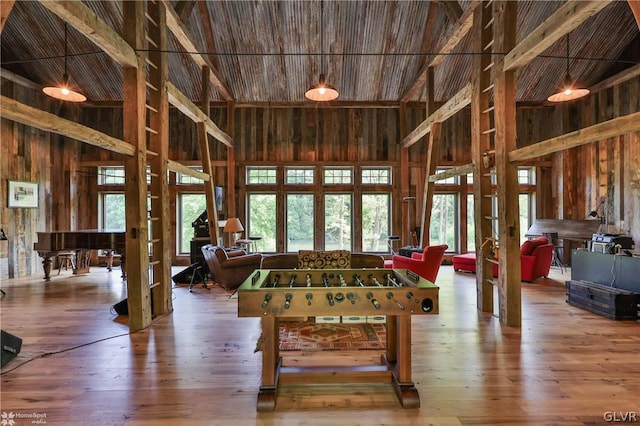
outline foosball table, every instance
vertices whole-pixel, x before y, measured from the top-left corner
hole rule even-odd
[[[411,378],[411,315],[438,314],[438,286],[408,270],[382,269],[296,269],[292,270],[256,270],[238,289],[238,317],[260,317],[262,321],[263,354],[262,359],[262,381],[257,400],[257,411],[271,411],[275,409],[278,384],[292,384],[365,383],[384,382],[391,383],[400,402],[404,408],[416,408],[420,406],[419,394]],[[279,351],[279,319],[299,317],[354,316],[386,316],[387,339],[385,352],[381,357],[380,365],[348,367],[341,366],[294,368],[283,366]]]

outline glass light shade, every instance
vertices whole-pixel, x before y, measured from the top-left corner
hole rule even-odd
[[[331,101],[337,99],[339,95],[338,91],[332,86],[326,83],[325,84],[325,79],[324,74],[320,74],[319,82],[315,84],[309,89],[305,93],[305,97],[310,100],[317,101]]]
[[[229,218],[226,222],[225,226],[223,230],[225,232],[236,233],[245,231],[244,230],[244,229],[239,218]]]

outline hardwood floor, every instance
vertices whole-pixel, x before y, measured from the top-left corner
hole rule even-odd
[[[0,285],[7,294],[1,300],[1,329],[23,338],[22,352],[2,369],[0,413],[19,415],[14,425],[30,424],[39,417],[50,425],[152,425],[166,424],[213,425],[422,425],[495,424],[566,425],[607,424],[606,417],[620,421],[628,412],[640,421],[640,322],[614,321],[565,304],[564,280],[571,276],[554,269],[552,278],[523,285],[523,328],[503,327],[494,316],[476,312],[475,276],[453,272],[451,266],[442,266],[439,277],[440,315],[413,317],[413,378],[420,393],[421,408],[409,410],[402,409],[389,385],[289,386],[280,390],[275,413],[256,413],[256,396],[260,385],[261,353],[253,353],[260,331],[259,318],[237,318],[237,300],[218,286],[208,290],[198,287],[191,294],[183,284],[174,289],[174,313],[156,320],[151,327],[130,335],[127,324],[110,307],[127,296],[118,270],[108,274],[104,268],[92,268],[90,275],[76,276],[64,271],[46,284],[40,276],[3,281]],[[286,363],[317,363],[332,355],[346,363],[377,358],[377,354],[364,351],[354,354],[287,354]]]

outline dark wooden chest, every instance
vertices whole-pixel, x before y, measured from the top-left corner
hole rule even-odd
[[[566,282],[567,290],[567,303],[574,306],[617,320],[639,320],[640,294],[626,290],[586,281],[571,280]]]

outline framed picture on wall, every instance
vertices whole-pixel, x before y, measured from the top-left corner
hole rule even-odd
[[[7,204],[9,208],[38,208],[38,183],[8,180],[8,202]]]
[[[223,188],[219,186],[214,186],[215,198],[215,202],[216,210],[218,211],[222,211],[223,205]]]

